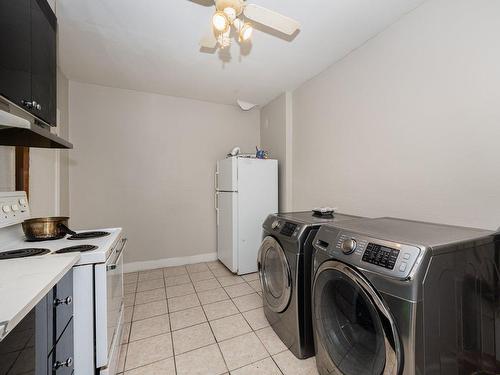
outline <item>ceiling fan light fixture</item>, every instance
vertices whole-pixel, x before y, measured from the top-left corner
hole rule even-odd
[[[240,41],[246,41],[250,39],[253,33],[253,28],[250,23],[246,22],[241,28],[239,32],[239,37]]]
[[[236,18],[236,11],[234,8],[230,7],[226,7],[223,12],[224,12],[225,16],[226,15],[230,22],[233,22]]]
[[[216,30],[220,33],[223,33],[229,30],[230,24],[229,20],[227,16],[224,12],[220,11],[218,11],[213,15],[212,20],[212,24],[215,29]]]
[[[221,32],[217,38],[217,40],[219,44],[221,49],[224,49],[230,46],[231,44],[230,34],[230,30],[227,31],[222,33]]]

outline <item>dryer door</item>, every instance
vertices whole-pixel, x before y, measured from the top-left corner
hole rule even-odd
[[[288,305],[291,298],[292,288],[292,279],[291,270],[285,254],[281,246],[273,237],[267,236],[262,243],[259,250],[258,261],[259,274],[263,292],[263,296],[269,308],[275,312],[282,312]]]
[[[345,264],[333,260],[323,263],[316,273],[313,286],[313,320],[317,363],[321,373],[338,373],[348,375],[365,375],[400,374],[403,367],[403,360],[399,337],[392,316],[383,301],[364,277],[353,268]]]

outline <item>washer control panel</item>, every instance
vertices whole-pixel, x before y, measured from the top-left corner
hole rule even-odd
[[[15,224],[23,222],[25,220],[30,218],[30,213],[27,198],[25,192],[2,192],[0,195],[0,227],[4,227]]]
[[[377,265],[391,270],[394,269],[395,264],[399,255],[400,251],[399,249],[395,249],[377,244],[373,243],[369,243],[362,257],[362,261]]]
[[[357,246],[357,241],[354,239],[346,239],[342,241],[341,248],[344,254],[350,254],[356,250]]]
[[[349,255],[355,253],[358,255],[362,254],[368,243],[368,242],[364,240],[359,238],[355,238],[347,234],[341,234],[337,239],[336,248],[340,249],[344,255]]]
[[[331,232],[329,228],[320,231],[316,237],[314,244],[316,248],[327,252],[331,257],[352,265],[381,274],[402,279],[407,279],[418,260],[421,250],[418,246],[404,244],[372,238],[355,233],[345,232]],[[333,243],[329,240],[333,237],[337,239]]]

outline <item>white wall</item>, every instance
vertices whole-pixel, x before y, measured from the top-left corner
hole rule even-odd
[[[14,147],[0,146],[0,191],[13,191],[15,188],[15,158]]]
[[[281,212],[290,211],[292,208],[292,140],[292,111],[291,113],[292,96],[290,92],[285,92],[262,108],[260,118],[260,136],[261,148],[270,152],[270,158],[278,159],[279,179],[279,209]]]
[[[79,83],[70,81],[70,106],[71,140],[76,146],[70,155],[70,193],[71,225],[75,228],[91,228],[113,226],[123,227],[130,242],[124,261],[131,263],[215,253],[216,245],[214,198],[214,181],[215,163],[237,144],[243,151],[252,152],[259,143],[259,111],[243,112],[234,106],[223,105]],[[161,266],[161,262],[153,262],[152,266]],[[129,267],[145,266],[136,264]]]
[[[395,216],[496,229],[500,224],[500,23],[500,2],[493,0],[433,0],[426,3],[372,40],[294,92],[294,110],[293,201],[294,209],[307,209],[317,205],[333,204],[346,212],[371,216]]]

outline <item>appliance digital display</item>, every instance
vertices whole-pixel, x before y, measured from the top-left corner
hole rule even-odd
[[[291,237],[297,227],[297,224],[286,222],[282,229],[281,229],[280,233],[288,237]]]
[[[362,260],[363,261],[383,267],[391,270],[394,269],[395,264],[400,251],[400,250],[395,249],[387,247],[372,243],[369,243],[363,255]]]

